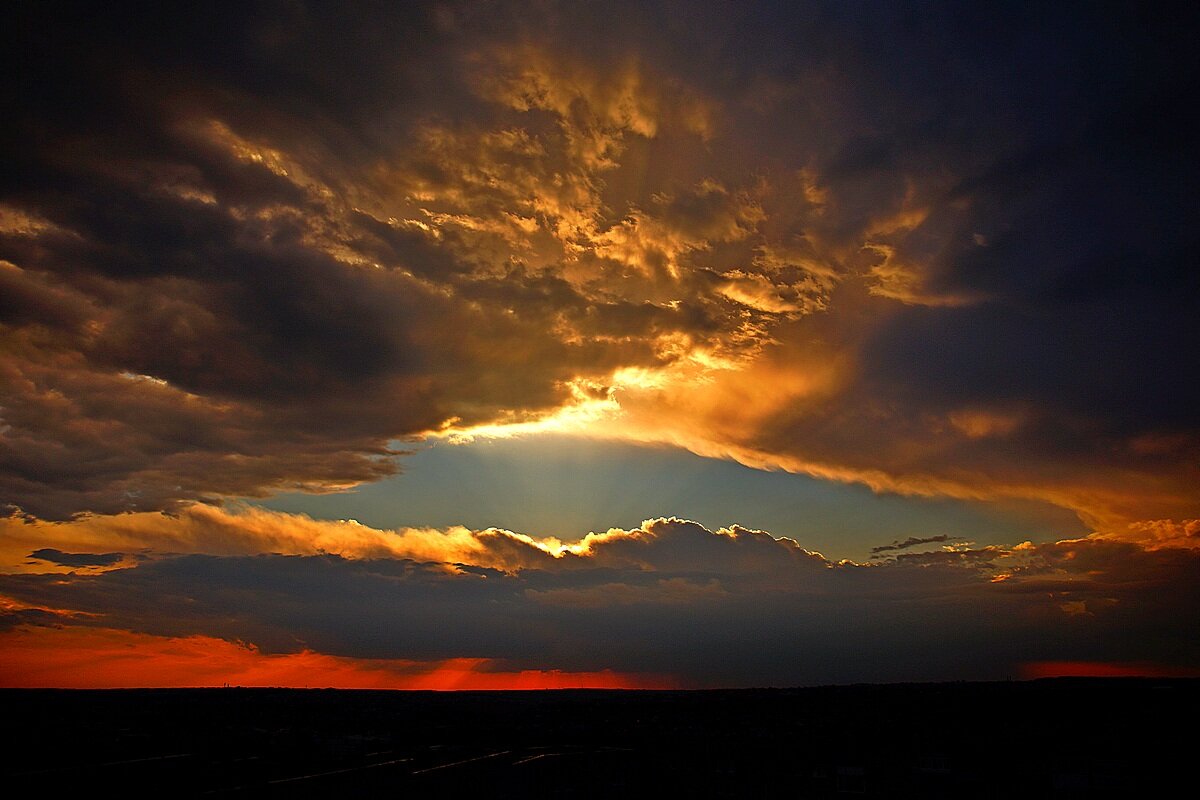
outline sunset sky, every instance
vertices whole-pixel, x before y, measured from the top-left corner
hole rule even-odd
[[[268,685],[419,688],[696,687],[1019,678],[1063,674],[1200,675],[1200,197],[1196,17],[1119,4],[565,2],[21,4],[5,11],[0,149],[0,686]]]

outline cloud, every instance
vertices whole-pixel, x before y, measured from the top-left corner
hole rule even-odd
[[[1022,664],[1074,661],[1156,663],[1164,669],[1196,669],[1200,662],[1187,621],[1196,617],[1196,596],[1170,588],[1193,585],[1200,572],[1196,549],[1147,549],[1129,542],[1091,538],[1017,547],[910,554],[872,566],[830,561],[788,540],[734,526],[717,532],[680,519],[656,519],[630,530],[612,529],[570,545],[503,532],[373,531],[371,537],[396,540],[394,554],[383,556],[348,540],[347,554],[267,555],[153,554],[132,566],[96,574],[13,573],[0,577],[0,594],[10,599],[9,631],[30,631],[29,610],[58,610],[52,623],[77,636],[101,629],[161,640],[207,637],[249,645],[268,658],[309,653],[337,659],[368,659],[429,665],[459,659],[484,659],[493,670],[658,676],[690,686],[993,678],[1018,673]],[[258,512],[223,520],[263,536],[264,518]],[[350,523],[318,523],[298,518],[295,525],[344,529]]]
[[[10,510],[33,518],[178,508],[190,501],[285,490],[330,491],[389,475],[397,470],[394,442],[456,426],[461,428],[535,420],[576,402],[575,385],[606,385],[620,369],[658,369],[695,349],[735,351],[755,346],[744,321],[685,255],[752,235],[761,214],[752,196],[708,177],[610,207],[602,194],[626,139],[709,135],[705,102],[665,90],[632,60],[618,71],[535,45],[442,42],[435,66],[416,59],[397,65],[392,46],[360,48],[363,70],[327,60],[318,79],[305,49],[362,40],[373,26],[364,19],[327,35],[308,10],[271,23],[240,16],[208,22],[231,33],[229,41],[271,44],[233,74],[213,62],[210,36],[177,50],[125,41],[136,34],[116,21],[80,38],[69,19],[50,29],[72,55],[68,64],[31,60],[19,127],[44,131],[11,143],[21,169],[13,173],[0,219],[5,352],[0,486]],[[263,85],[244,79],[286,65],[321,82],[326,68],[381,76],[378,88],[330,97],[278,78],[275,100],[262,103]],[[410,101],[404,113],[366,122],[392,89]],[[82,64],[106,49],[130,54],[105,72]],[[668,277],[674,289],[620,277],[626,267]],[[433,98],[417,86],[443,67],[450,86]],[[38,100],[84,92],[97,103],[58,104]],[[163,19],[162,42],[181,37],[186,25]]]
[[[945,542],[950,538],[949,535],[943,534],[930,537],[909,537],[902,542],[897,541],[887,545],[878,546],[870,548],[872,553],[877,553],[900,550],[923,544]]]
[[[231,509],[195,504],[168,515],[152,512],[88,517],[69,523],[22,522],[11,518],[0,522],[4,535],[0,553],[7,571],[30,571],[25,559],[34,543],[53,543],[59,547],[39,549],[45,555],[106,545],[137,553],[198,553],[229,556],[268,553],[303,555],[334,553],[353,558],[407,558],[422,561],[471,564],[500,569],[513,569],[539,563],[550,556],[530,538],[502,530],[471,531],[467,528],[378,530],[352,521],[326,521],[250,507]],[[543,546],[553,549],[554,541]]]
[[[82,553],[66,553],[53,548],[41,548],[30,553],[29,558],[50,562],[61,566],[74,567],[101,567],[112,566],[121,562],[125,557],[123,553],[106,553],[102,554]]]
[[[766,533],[735,526],[712,533],[693,522],[673,518],[650,521],[643,528],[590,533],[573,544],[556,538],[538,538],[498,528],[472,530],[465,527],[378,529],[351,520],[329,521],[248,506],[230,509],[195,503],[169,515],[149,512],[111,516],[93,516],[67,523],[24,522],[14,519],[0,520],[4,544],[0,553],[5,571],[39,572],[44,567],[25,563],[31,542],[50,542],[73,549],[88,548],[102,542],[151,557],[167,554],[198,554],[226,556],[333,554],[352,559],[404,559],[424,563],[457,564],[510,573],[528,569],[571,569],[591,565],[637,570],[686,569],[691,565],[703,567],[719,556],[732,566],[770,576],[783,564],[825,562],[788,539],[777,540]],[[41,548],[39,557],[67,567],[71,555],[58,548]]]
[[[1147,520],[1196,518],[1200,417],[1179,381],[1197,360],[1196,277],[1189,264],[1197,162],[1185,99],[1194,82],[1184,24],[1127,19],[1121,10],[986,13],[958,7],[872,13],[839,4],[679,15],[653,5],[448,5],[335,13],[302,3],[144,18],[132,10],[26,8],[12,18],[2,46],[12,99],[0,209],[0,491],[8,512],[41,519],[160,510],[286,490],[333,491],[396,473],[406,439],[567,423],[592,435],[667,442],[704,454],[908,493],[978,499],[1037,498],[1070,508],[1109,534]]]

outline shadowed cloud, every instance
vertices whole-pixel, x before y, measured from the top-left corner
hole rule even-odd
[[[887,545],[876,546],[871,548],[871,553],[875,554],[885,552],[905,549],[919,545],[933,543],[939,543],[947,541],[950,537],[944,534],[930,537],[910,537],[901,542],[897,541]]]
[[[1195,585],[1200,566],[1194,549],[1159,548],[1098,538],[907,555],[873,566],[830,561],[790,541],[735,527],[715,532],[679,519],[657,519],[634,529],[591,534],[574,546],[503,532],[367,531],[377,544],[358,551],[380,553],[379,544],[390,541],[393,555],[156,555],[135,566],[94,575],[17,574],[0,577],[0,590],[18,615],[29,609],[70,609],[53,618],[54,625],[122,630],[158,637],[204,636],[252,644],[266,655],[312,651],[341,658],[435,662],[458,658],[484,659],[500,670],[671,675],[685,685],[741,685],[1004,677],[1028,661],[1153,662],[1180,670],[1200,666],[1187,622],[1194,617],[1200,597],[1178,587]],[[286,516],[257,512],[223,521],[259,538],[269,534],[266,522],[287,523]],[[8,621],[7,628],[40,624],[27,616]],[[967,642],[966,647],[936,647],[943,641]]]
[[[124,559],[124,553],[106,553],[102,554],[82,553],[68,553],[52,548],[42,548],[29,554],[29,558],[45,561],[63,566],[74,567],[99,567],[116,565]]]

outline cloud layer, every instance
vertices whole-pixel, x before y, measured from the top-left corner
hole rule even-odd
[[[697,686],[1004,678],[1048,663],[1139,664],[1167,673],[1200,670],[1200,658],[1189,623],[1200,609],[1198,550],[1096,537],[1042,545],[972,548],[966,544],[925,552],[907,551],[872,565],[830,561],[789,540],[735,526],[715,532],[676,518],[649,520],[637,529],[591,534],[573,546],[502,531],[379,531],[350,523],[323,523],[258,510],[239,514],[197,508],[175,521],[160,517],[158,543],[185,546],[192,554],[142,550],[140,560],[113,568],[0,576],[7,642],[20,652],[39,628],[54,629],[65,647],[74,639],[136,637],[152,656],[158,642],[202,637],[246,645],[263,659],[305,654],[370,662],[372,668],[425,676],[464,658],[486,672],[592,676],[627,676],[629,683]],[[243,554],[210,554],[204,536],[226,548],[241,535]],[[71,565],[68,554],[33,552],[31,558]],[[281,539],[278,530],[315,532],[320,527],[329,535]],[[91,566],[99,559],[80,555],[75,561]]]

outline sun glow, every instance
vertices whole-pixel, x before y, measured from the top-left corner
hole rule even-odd
[[[468,444],[478,439],[505,439],[538,434],[583,434],[598,422],[621,413],[612,388],[598,396],[595,389],[580,379],[567,384],[572,400],[549,414],[531,419],[516,419],[517,415],[512,413],[513,421],[503,421],[467,427],[458,427],[455,420],[441,430],[429,432],[429,437],[444,440],[452,444]]]
[[[661,368],[625,367],[616,369],[603,385],[593,379],[578,377],[566,383],[569,400],[552,412],[532,418],[511,411],[509,418],[474,426],[460,426],[455,418],[440,429],[427,434],[429,438],[444,440],[452,444],[468,444],[478,439],[505,439],[543,434],[562,434],[592,436],[598,438],[624,438],[619,420],[626,414],[620,398],[661,394],[678,395],[713,386],[717,373],[729,373],[746,366],[745,362],[714,352],[711,348],[691,346],[676,360]]]
[[[208,636],[164,637],[104,628],[65,627],[18,630],[0,635],[0,684],[7,687],[156,688],[236,686],[251,687],[321,687],[450,691],[455,690],[526,690],[580,688],[673,688],[678,684],[669,676],[619,673],[608,669],[583,672],[557,670],[509,669],[487,658],[455,658],[433,661],[341,657],[307,650],[295,653],[269,654],[254,646]]]

